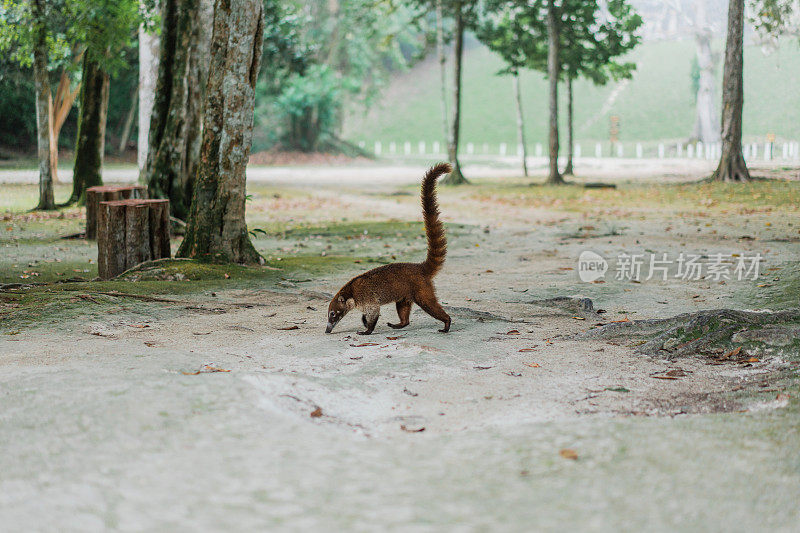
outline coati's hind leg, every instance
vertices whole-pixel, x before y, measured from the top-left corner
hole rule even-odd
[[[357,332],[361,335],[368,335],[372,333],[378,321],[380,313],[380,307],[376,307],[366,310],[362,317],[362,322],[365,326],[366,330],[362,332]]]
[[[421,290],[418,294],[415,295],[414,301],[424,311],[434,318],[443,322],[445,327],[438,331],[447,333],[449,331],[451,320],[450,316],[446,313],[437,300],[432,287]]]
[[[405,327],[409,324],[409,320],[412,303],[410,300],[401,300],[396,303],[396,307],[398,315],[400,322],[396,324],[388,323],[389,326],[395,329],[400,329]]]

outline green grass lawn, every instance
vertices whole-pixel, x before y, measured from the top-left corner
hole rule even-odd
[[[615,86],[596,87],[584,79],[575,84],[575,136],[578,143],[608,139],[609,116],[620,116],[620,140],[628,141],[683,140],[691,134],[694,122],[694,99],[691,89],[690,69],[695,46],[692,41],[644,43],[630,55],[638,67],[633,79],[621,90],[612,104],[603,108]],[[429,60],[396,77],[380,102],[365,116],[357,110],[346,119],[345,137],[356,142],[364,140],[370,150],[374,141],[395,142],[411,141],[416,152],[416,141],[442,141],[439,72],[436,62]],[[758,46],[745,47],[745,91],[744,130],[746,142],[764,141],[766,133],[775,133],[779,139],[800,140],[800,93],[794,89],[800,81],[800,49],[795,41],[786,41],[779,50],[766,56]],[[511,78],[495,75],[503,66],[501,59],[472,39],[465,55],[463,77],[462,142],[475,144],[490,143],[495,151],[502,141],[516,147],[516,122]],[[542,74],[528,71],[522,75],[523,102],[528,142],[532,145],[547,142],[547,84]],[[716,52],[722,52],[723,42],[713,45]],[[565,109],[565,91],[561,90],[562,109]],[[722,63],[721,58],[718,70],[721,85]]]

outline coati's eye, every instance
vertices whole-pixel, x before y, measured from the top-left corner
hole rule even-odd
[[[336,314],[334,311],[331,311],[329,315],[332,318],[334,318]]]

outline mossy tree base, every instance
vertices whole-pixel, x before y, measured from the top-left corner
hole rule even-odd
[[[723,309],[689,313],[666,319],[642,320],[609,324],[586,333],[583,337],[609,339],[631,339],[643,341],[637,348],[638,353],[670,359],[695,355],[719,355],[737,348],[750,354],[779,350],[792,358],[800,358],[800,308],[775,312],[760,312]]]

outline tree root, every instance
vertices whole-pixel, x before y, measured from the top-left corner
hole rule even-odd
[[[671,359],[698,354],[721,354],[727,349],[744,348],[751,354],[779,350],[790,356],[800,357],[800,308],[774,312],[745,311],[726,309],[711,310],[684,314],[665,319],[641,320],[609,324],[581,334],[581,338],[642,340],[636,351],[643,354]]]

